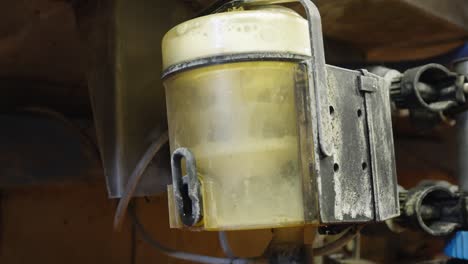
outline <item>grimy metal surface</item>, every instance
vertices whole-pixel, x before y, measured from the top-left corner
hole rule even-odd
[[[374,220],[374,205],[371,164],[368,140],[366,110],[362,92],[358,88],[359,72],[328,66],[328,85],[329,107],[327,114],[331,117],[331,128],[328,134],[333,145],[334,151],[332,157],[325,157],[320,160],[320,173],[318,177],[318,198],[320,206],[320,218],[323,223],[366,222]]]
[[[314,116],[316,115],[315,94],[309,85],[307,68],[311,66],[301,62],[298,66],[295,76],[295,99],[297,115],[297,124],[300,162],[300,168],[302,176],[304,215],[305,221],[311,223],[319,223],[319,215],[318,186],[321,182],[317,180],[320,174],[319,154],[320,152],[317,142],[317,124]]]
[[[121,197],[131,172],[149,145],[167,130],[164,88],[160,79],[162,70],[161,45],[162,37],[170,28],[186,19],[190,14],[179,1],[160,1],[144,0],[140,1],[110,0],[100,0],[98,1],[77,1],[76,12],[80,32],[86,46],[86,52],[89,63],[87,76],[97,134],[103,161],[109,196],[113,198]],[[170,181],[169,150],[167,146],[155,159],[157,163],[150,164],[135,192],[136,196],[154,195],[163,192]]]
[[[306,74],[301,78],[306,84],[296,85],[296,101],[300,105],[296,107],[298,114],[298,126],[300,149],[300,164],[302,172],[303,182],[303,190],[304,218],[306,222],[315,222],[319,220],[317,216],[322,217],[321,208],[322,205],[320,192],[315,192],[316,188],[321,189],[322,162],[330,162],[330,157],[333,152],[332,145],[328,134],[330,130],[330,118],[328,114],[328,96],[327,73],[326,69],[321,18],[319,11],[313,2],[309,0],[300,0],[307,16],[310,42],[311,58],[304,61],[305,67],[298,68]],[[325,157],[321,161],[321,155]],[[319,197],[314,196],[318,193]]]
[[[394,150],[394,142],[392,124],[390,98],[390,83],[381,78],[369,73],[364,69],[360,78],[360,89],[365,95],[365,103],[368,131],[371,163],[373,190],[375,210],[375,217],[377,221],[383,221],[398,216],[399,212],[398,187],[396,173],[396,164]]]
[[[323,156],[317,144],[316,106],[313,102],[315,94],[307,84],[306,66],[301,64],[296,75],[296,102],[298,114],[298,127],[300,144],[301,166],[303,177],[305,208],[306,219],[327,224],[340,223],[350,223],[375,221],[382,221],[395,216],[399,214],[399,204],[397,192],[395,163],[388,84],[382,78],[372,75],[331,66],[327,66],[327,94],[329,103],[327,115],[331,117],[331,127],[327,134],[332,145],[333,152],[331,157]]]
[[[395,163],[389,93],[387,84],[383,79],[371,74],[367,78],[373,81],[370,87],[360,82],[363,77],[359,72],[342,69],[325,65],[321,18],[317,7],[309,0],[300,0],[308,16],[311,47],[311,59],[305,61],[306,67],[301,67],[308,75],[300,79],[306,81],[307,85],[296,84],[296,101],[299,102],[298,117],[302,173],[303,177],[305,216],[306,221],[310,221],[312,216],[317,214],[307,210],[313,210],[313,206],[318,206],[320,221],[324,223],[365,222],[375,220],[381,221],[397,215],[399,210],[397,193]],[[314,199],[310,192],[316,186],[318,197]],[[315,150],[312,154],[311,147]]]
[[[309,86],[314,88],[316,98],[315,99],[317,115],[316,115],[318,127],[318,138],[320,149],[323,155],[327,156],[331,156],[333,150],[329,141],[328,133],[330,129],[330,119],[328,113],[327,78],[327,74],[325,66],[325,54],[323,43],[323,37],[321,17],[318,9],[312,1],[308,0],[299,0],[305,10],[309,26],[309,31],[311,54],[311,58],[307,62],[307,67]]]

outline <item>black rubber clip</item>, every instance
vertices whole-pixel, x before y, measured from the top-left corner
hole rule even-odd
[[[203,219],[202,198],[200,187],[201,185],[197,175],[197,172],[195,158],[191,151],[186,148],[178,148],[173,153],[171,159],[172,175],[174,196],[176,204],[182,223],[186,226],[191,227],[196,225]],[[186,169],[187,174],[182,177],[182,159],[185,159]]]

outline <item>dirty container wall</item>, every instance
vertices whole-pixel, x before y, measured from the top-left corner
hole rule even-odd
[[[302,193],[302,182],[299,168],[297,128],[294,95],[294,75],[297,64],[290,62],[242,62],[210,66],[179,73],[165,80],[171,151],[179,147],[189,148],[195,154],[199,176],[202,182],[204,210],[204,228],[209,230],[226,229],[245,229],[300,225],[304,223]]]

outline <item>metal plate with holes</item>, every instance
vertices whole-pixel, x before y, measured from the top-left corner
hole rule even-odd
[[[318,221],[323,224],[350,223],[375,221],[382,221],[398,215],[399,209],[397,193],[395,162],[388,89],[388,85],[384,80],[366,72],[353,71],[327,65],[327,95],[328,99],[327,112],[330,122],[330,128],[323,133],[331,144],[332,156],[327,156],[321,153],[318,140],[318,135],[316,98],[313,86],[307,87],[307,82],[306,64],[302,64],[296,75],[296,102],[298,113],[298,123],[303,179],[305,216],[308,221],[314,222]]]
[[[325,223],[350,222],[366,222],[374,219],[374,212],[371,173],[367,130],[366,109],[363,95],[358,86],[359,72],[328,66],[328,81],[329,111],[331,126],[328,135],[334,151],[332,157],[323,158],[320,162],[320,174],[318,178],[318,185],[321,221]]]

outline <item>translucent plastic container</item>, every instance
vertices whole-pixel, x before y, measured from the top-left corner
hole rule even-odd
[[[249,229],[295,226],[304,224],[304,214],[302,194],[302,182],[299,168],[297,127],[294,94],[294,77],[297,64],[290,62],[276,62],[242,62],[211,66],[190,70],[173,75],[165,80],[171,151],[181,147],[189,148],[195,156],[199,175],[202,185],[204,215],[203,228],[208,230]]]

